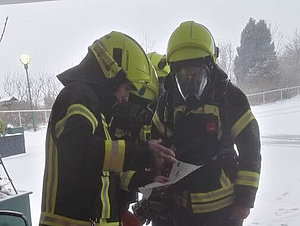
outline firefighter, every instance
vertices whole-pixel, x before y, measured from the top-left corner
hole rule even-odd
[[[166,55],[162,55],[157,53],[158,52],[150,52],[152,53],[148,53],[147,55],[154,67],[157,73],[159,81],[159,97],[164,91],[164,84],[165,78],[170,71],[170,68],[168,64],[166,59]]]
[[[118,105],[114,109],[113,118],[109,130],[115,139],[124,139],[131,140],[133,143],[138,144],[145,142],[150,139],[151,127],[151,122],[156,106],[158,96],[159,88],[157,75],[153,66],[151,69],[148,79],[141,77],[141,82],[138,81],[134,83],[138,88],[129,92],[129,101]],[[135,216],[128,211],[129,207],[129,204],[136,202],[138,199],[138,192],[120,189],[118,196],[119,203],[121,211],[121,216],[123,225],[126,226]],[[145,170],[136,165],[134,170]],[[139,219],[135,220],[139,222]]]
[[[115,105],[128,101],[128,95],[130,88],[138,91],[142,88],[136,84],[147,82],[151,68],[145,53],[135,40],[125,34],[113,31],[94,42],[89,48],[87,54],[80,64],[58,75],[58,79],[65,86],[58,96],[53,106],[48,126],[46,142],[46,162],[45,166],[40,225],[93,225],[106,226],[120,225],[120,215],[117,197],[117,188],[132,190],[144,184],[155,181],[162,182],[164,178],[149,171],[131,171],[137,163],[144,168],[150,168],[154,165],[159,169],[161,160],[174,161],[174,154],[171,150],[160,145],[160,140],[151,140],[141,143],[138,147],[128,140],[112,140],[108,128],[108,120],[111,116]]]
[[[203,165],[199,169],[184,178],[174,185],[169,186],[166,190],[160,191],[159,196],[152,195],[152,200],[160,202],[164,209],[165,216],[153,216],[153,226],[162,225],[170,225],[183,226],[187,225],[200,226],[241,226],[254,204],[259,181],[261,164],[259,128],[245,95],[241,90],[231,83],[225,72],[220,69],[216,63],[218,55],[218,49],[209,30],[201,24],[191,21],[185,21],[173,32],[168,41],[167,56],[171,71],[165,82],[166,91],[160,99],[153,120],[152,138],[162,138],[163,142],[174,149],[178,160],[196,165]]]

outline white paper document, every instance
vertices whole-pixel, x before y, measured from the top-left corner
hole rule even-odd
[[[168,178],[168,182],[164,183],[153,182],[142,187],[139,187],[139,191],[143,194],[144,198],[148,198],[151,195],[153,188],[156,188],[171,185],[177,182],[189,174],[203,166],[203,165],[198,166],[196,165],[191,164],[179,161],[175,162],[175,164],[174,162]]]

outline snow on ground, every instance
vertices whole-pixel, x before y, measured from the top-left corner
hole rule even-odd
[[[33,226],[38,226],[39,217],[41,202],[42,180],[43,180],[45,148],[45,139],[46,129],[42,129],[36,132],[29,132],[25,131],[25,142],[26,154],[19,155],[3,158],[3,161],[12,180],[17,190],[31,191],[30,200],[31,209],[32,221]]]
[[[300,150],[300,97],[287,101],[252,107],[253,111],[259,123],[261,132],[262,144],[262,165],[261,180],[254,209],[252,209],[250,215],[243,225],[248,226],[300,226],[300,176],[299,172]],[[25,132],[26,154],[4,158],[3,161],[17,189],[34,192],[30,195],[32,220],[34,226],[38,225],[40,210],[42,183],[44,164],[44,149],[46,129],[42,129],[36,132]]]

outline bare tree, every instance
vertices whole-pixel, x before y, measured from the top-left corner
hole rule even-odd
[[[12,74],[8,72],[6,75],[4,75],[3,83],[1,85],[6,96],[15,96],[18,100],[23,101],[27,100],[26,99],[27,94],[26,91],[26,84],[23,78],[23,77],[16,73],[14,74]]]
[[[3,83],[1,85],[3,92],[8,96],[13,96],[15,92],[14,89],[14,83],[11,78],[12,78],[11,74],[9,73],[8,73],[4,76],[3,81]]]
[[[143,33],[143,37],[141,43],[141,45],[146,53],[152,52],[154,51],[155,41],[153,41],[149,39],[147,31],[144,31]]]
[[[274,24],[276,25],[269,24],[268,26],[271,32],[272,40],[274,42],[275,46],[275,52],[279,55],[284,51],[284,47],[283,40],[284,36],[282,32],[280,31],[279,26],[280,25]]]
[[[40,71],[38,71],[34,73],[33,72],[30,80],[31,92],[32,100],[34,108],[40,108],[45,105],[45,97],[47,100],[47,107],[51,107],[54,100],[62,87],[56,78]],[[13,74],[7,73],[4,77],[3,83],[1,85],[5,94],[9,96],[15,96],[20,102],[27,103],[25,107],[29,109],[30,105],[27,82],[22,75],[18,74]],[[21,105],[24,106],[24,104]]]
[[[231,79],[235,84],[236,80],[234,73],[234,67],[235,51],[231,43],[222,41],[222,42],[219,43],[219,56],[217,62],[220,67],[225,71],[230,79]]]
[[[293,36],[290,40],[285,46],[285,48],[282,54],[279,58],[280,66],[282,77],[282,83],[286,85],[284,86],[289,86],[300,85],[300,36],[299,32],[295,29]]]

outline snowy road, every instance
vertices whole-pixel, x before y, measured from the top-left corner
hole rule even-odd
[[[274,135],[262,135],[261,138],[262,145],[273,146],[295,147],[300,145],[300,135],[295,135],[281,134],[278,134]]]
[[[261,180],[256,202],[255,207],[246,221],[244,226],[300,226],[300,220],[300,155],[300,100],[292,101],[276,104],[253,107],[253,111],[259,123],[261,132],[262,144],[262,165]],[[34,132],[25,132],[26,149],[27,153],[22,155],[6,158],[3,160],[7,169],[17,188],[21,190],[34,191],[30,198],[31,204],[32,220],[34,226],[38,225],[40,207],[44,161],[45,129]]]

